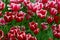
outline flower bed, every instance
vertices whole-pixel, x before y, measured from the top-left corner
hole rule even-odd
[[[60,0],[0,0],[0,40],[60,40]]]

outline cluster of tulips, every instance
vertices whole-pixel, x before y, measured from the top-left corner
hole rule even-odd
[[[55,24],[53,25],[52,26],[53,35],[58,38],[60,38],[60,24],[58,25]]]
[[[20,11],[20,12],[15,14],[15,13],[10,12],[6,12],[4,16],[5,21],[8,22],[9,22],[15,19],[17,22],[21,22],[24,18],[25,16],[24,12]]]
[[[60,38],[60,23],[59,25],[60,17],[60,13],[59,15],[60,11],[60,0],[33,0],[36,2],[32,2],[29,0],[10,0],[10,2],[11,3],[7,4],[8,10],[9,10],[11,11],[6,11],[5,14],[2,14],[2,9],[3,11],[5,7],[5,3],[1,0],[0,1],[0,16],[4,16],[0,18],[0,26],[5,25],[6,25],[13,20],[16,20],[18,22],[22,22],[24,19],[25,17],[27,21],[28,20],[32,18],[33,15],[34,17],[36,13],[37,17],[41,19],[42,21],[42,19],[46,19],[46,22],[41,23],[41,26],[43,30],[47,30],[49,26],[47,25],[50,24],[54,23],[56,24],[52,25],[52,30],[53,34],[56,38]],[[3,40],[10,40],[8,39],[13,40],[17,40],[15,39],[22,40],[37,40],[37,38],[32,36],[31,34],[27,34],[23,31],[20,31],[20,29],[15,27],[12,27],[8,33],[7,37]],[[38,23],[33,21],[32,22],[28,22],[30,23],[28,24],[30,29],[35,33],[33,34],[38,34],[40,32],[40,28],[38,27]],[[5,38],[4,37],[4,35],[3,31],[0,30],[1,37],[0,38],[1,39]],[[24,7],[26,7],[27,11],[26,9],[26,12],[23,12],[21,9]],[[48,15],[49,14],[51,15]],[[38,19],[37,18],[37,20],[38,20]]]
[[[5,34],[4,36],[4,33],[1,29],[0,32],[0,40],[4,39],[5,40],[37,40],[36,37],[35,37],[28,33],[27,35],[24,30],[23,32],[19,27],[12,27],[6,36]]]

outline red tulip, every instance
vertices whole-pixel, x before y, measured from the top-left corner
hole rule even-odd
[[[5,21],[8,22],[12,21],[13,19],[12,15],[11,17],[12,13],[13,12],[6,12],[4,16]]]
[[[25,15],[25,13],[21,11],[20,10],[19,15],[18,13],[15,17],[15,20],[18,22],[20,22],[24,19]]]
[[[33,31],[37,28],[38,24],[39,23],[34,22],[30,22],[29,25],[30,29]]]
[[[58,2],[60,1],[60,0],[52,0]]]
[[[5,15],[10,16],[14,13],[11,12],[5,12]]]
[[[49,3],[45,3],[47,4],[44,4],[44,9],[49,10]]]
[[[44,4],[48,2],[48,0],[42,0],[42,4],[43,2]]]
[[[21,33],[17,33],[17,36],[18,40],[22,39],[20,40],[26,40],[26,36],[25,32],[19,32]]]
[[[56,38],[60,38],[60,23],[55,29],[54,27],[53,34]]]
[[[30,1],[31,0],[24,0],[23,2],[25,7],[26,6],[27,6],[28,3],[29,5]]]
[[[37,40],[35,37],[31,37],[29,40]]]
[[[25,0],[17,0],[21,3]]]
[[[31,3],[27,4],[27,8],[30,10],[32,10],[33,6],[33,3],[29,2]]]
[[[54,1],[48,1],[49,7],[50,8],[55,8],[56,4],[56,2]]]
[[[9,39],[12,40],[16,40],[15,35],[15,34],[12,29],[8,34]]]
[[[26,15],[26,20],[28,20],[32,17],[30,15]]]
[[[60,19],[60,17],[58,16],[54,16],[54,19],[55,23],[58,23]]]
[[[16,36],[19,31],[20,33],[20,28],[14,27],[13,27],[9,30],[14,33],[15,33]]]
[[[12,26],[10,30],[19,29],[20,29],[20,26]]]
[[[53,33],[56,38],[60,38],[60,33],[57,29],[53,31]]]
[[[43,7],[43,3],[40,3],[38,2],[34,4],[33,7],[32,11],[35,12],[38,10],[41,10]]]
[[[27,30],[26,29],[25,26],[22,26],[21,29],[23,31]]]
[[[34,14],[31,10],[27,10],[27,14],[31,16],[35,15]]]
[[[37,11],[37,16],[40,18],[45,18],[47,14],[47,11],[42,9]]]
[[[21,9],[20,5],[21,7],[21,4],[18,4],[12,3],[7,6],[9,7],[8,10],[11,10],[15,12],[20,10]]]
[[[60,13],[60,9],[58,9],[58,13]]]
[[[14,30],[11,30],[8,34],[9,39],[10,38],[14,38],[15,36]]]
[[[53,35],[57,38],[60,38],[60,33],[56,33]]]
[[[23,40],[23,36],[21,35],[19,35],[18,38],[18,40]]]
[[[38,28],[34,30],[34,34],[38,34],[40,30],[39,28]]]
[[[2,40],[3,36],[4,38],[4,33],[1,29],[0,32],[0,40]]]
[[[3,19],[5,18],[0,18],[0,26],[3,25],[7,24],[7,22]]]
[[[0,10],[3,10],[5,8],[5,4],[1,1],[0,2]]]
[[[56,27],[57,25],[55,23],[53,26],[52,24],[52,28],[51,26],[52,30],[56,30],[57,28]]]
[[[26,37],[27,39],[25,40],[37,40],[37,38],[32,36],[31,34],[27,34]]]
[[[10,16],[6,16],[5,14],[4,18],[6,22],[8,22],[12,21],[13,18]]]
[[[43,30],[47,30],[48,28],[47,23],[41,23],[41,26]]]
[[[54,16],[59,12],[54,8],[51,8],[50,13],[53,17]]]
[[[57,3],[57,8],[59,14],[60,12],[60,1]]]
[[[10,0],[10,3],[17,3],[19,1],[17,0]]]
[[[60,32],[60,23],[57,27],[57,31]]]
[[[27,34],[26,36],[26,40],[28,40],[33,36],[31,34]]]
[[[47,19],[48,24],[49,23],[52,23],[54,20],[54,18],[49,16]]]
[[[38,8],[40,11],[43,7],[44,6],[43,3],[38,3]]]

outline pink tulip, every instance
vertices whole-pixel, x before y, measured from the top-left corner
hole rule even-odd
[[[58,13],[57,9],[53,8],[51,8],[50,13],[53,17],[54,16]]]
[[[5,18],[0,18],[0,26],[3,25],[5,25],[7,22],[3,19]]]
[[[0,10],[3,10],[5,8],[5,4],[1,1],[0,2]]]
[[[2,40],[3,36],[4,38],[4,33],[1,29],[0,32],[0,40]]]
[[[39,18],[45,18],[47,14],[47,11],[42,9],[41,10],[37,10],[37,12],[36,13]]]

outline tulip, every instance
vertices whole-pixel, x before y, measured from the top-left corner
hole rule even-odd
[[[25,32],[21,32],[17,33],[17,36],[18,40],[22,39],[20,40],[26,40],[26,36]]]
[[[34,14],[31,10],[27,10],[27,14],[31,16],[35,15]]]
[[[49,16],[47,19],[48,24],[49,23],[52,23],[54,20],[54,18]]]
[[[24,20],[25,14],[24,12],[20,11],[19,14],[18,13],[15,17],[15,20],[18,22],[22,22],[20,21]]]
[[[41,10],[37,10],[37,12],[36,13],[39,18],[45,18],[47,14],[47,11],[42,9]]]
[[[29,40],[37,40],[35,37],[31,37]]]
[[[53,24],[51,28],[53,29],[51,30],[56,30],[56,26],[58,25],[55,24],[54,25]]]
[[[30,15],[26,15],[26,20],[28,20],[32,17]]]
[[[34,22],[30,22],[29,25],[30,29],[33,31],[37,28],[38,24],[39,23]]]
[[[0,40],[2,40],[3,36],[4,38],[4,33],[1,29],[0,32]]]
[[[3,25],[7,24],[7,22],[3,19],[5,18],[0,18],[0,26]]]
[[[26,34],[26,40],[28,40],[33,36],[31,34]]]
[[[54,19],[55,23],[58,23],[60,19],[60,16],[54,16]]]
[[[9,30],[14,33],[15,33],[16,36],[19,31],[20,33],[20,28],[14,27],[13,27]]]
[[[53,35],[57,38],[60,38],[60,24],[58,25],[55,27],[54,27],[52,31],[53,31]]]
[[[23,2],[25,7],[26,6],[27,6],[28,3],[29,5],[30,1],[31,0],[24,0]]]
[[[48,28],[47,23],[43,22],[45,23],[41,23],[41,26],[43,30],[47,30]]]
[[[48,1],[49,7],[51,8],[55,8],[56,2],[54,1]]]
[[[18,4],[12,3],[6,6],[10,7],[7,9],[10,10],[11,10],[15,12],[20,10],[21,8],[21,4]]]
[[[43,7],[43,3],[40,3],[38,2],[34,4],[33,7],[32,11],[35,12],[38,10],[41,10]]]
[[[50,13],[53,17],[54,16],[59,12],[54,8],[51,8]]]
[[[37,34],[39,33],[40,29],[38,28],[34,30],[34,34],[38,35]]]
[[[43,5],[44,4],[48,2],[48,0],[42,0]]]
[[[5,4],[1,1],[0,2],[0,10],[3,10],[5,8]]]

